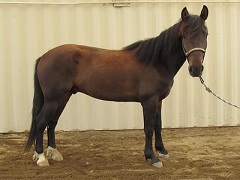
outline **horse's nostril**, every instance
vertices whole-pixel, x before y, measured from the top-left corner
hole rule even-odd
[[[193,67],[191,65],[189,68],[189,72],[192,73],[193,71]]]
[[[189,72],[192,73],[199,72],[203,72],[204,68],[204,66],[200,65],[202,66],[193,67],[195,66],[189,66]]]

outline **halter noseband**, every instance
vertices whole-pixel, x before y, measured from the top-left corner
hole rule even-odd
[[[202,48],[194,48],[188,51],[185,50],[184,43],[184,38],[182,38],[182,46],[185,56],[188,57],[191,53],[195,51],[199,51],[203,52],[203,56],[205,56],[206,50]]]
[[[205,55],[206,50],[202,48],[194,48],[186,52],[184,48],[183,47],[185,55],[187,58],[192,52],[196,51],[200,51],[204,53]]]

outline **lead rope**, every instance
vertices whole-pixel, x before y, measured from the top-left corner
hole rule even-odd
[[[204,82],[203,78],[200,76],[199,77],[200,81],[203,85],[207,91],[216,97],[220,100],[227,104],[236,108],[240,109],[240,107],[236,105],[232,104],[232,103],[225,100],[220,97],[213,92],[212,91],[208,86],[207,88],[207,86]]]

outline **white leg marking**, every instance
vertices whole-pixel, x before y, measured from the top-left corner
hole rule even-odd
[[[45,155],[44,153],[39,154],[35,151],[34,150],[33,160],[37,162],[37,165],[42,166],[49,166],[49,164],[48,160]]]
[[[160,162],[154,163],[153,162],[152,166],[159,168],[163,167],[163,165],[161,161]]]
[[[153,166],[159,168],[163,167],[163,165],[161,161],[154,163],[152,163],[151,159],[147,159],[148,162]]]
[[[56,148],[51,148],[53,147],[48,146],[47,151],[47,156],[50,157],[54,160],[58,161],[62,161],[63,159],[63,157],[62,156]]]
[[[157,153],[160,159],[161,158],[166,158],[170,157],[169,154],[163,154],[158,151],[157,152]]]

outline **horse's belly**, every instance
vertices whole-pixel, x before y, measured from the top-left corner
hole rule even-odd
[[[87,77],[84,78],[77,83],[77,88],[78,86],[79,91],[92,97],[103,100],[112,101],[127,102],[134,101],[138,101],[136,86],[134,81],[128,78],[124,77],[115,76],[110,74],[106,77],[101,75],[96,74],[91,76]]]
[[[91,87],[87,86],[89,87],[85,87],[84,90],[79,91],[81,92],[95,98],[108,101],[126,102],[131,102],[136,101],[134,102],[138,101],[138,100],[137,96],[133,93],[129,91],[121,91],[113,89],[110,86],[109,89],[104,88],[100,88],[96,86],[98,88]]]

